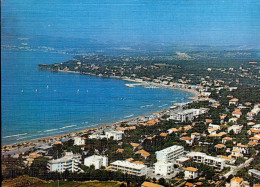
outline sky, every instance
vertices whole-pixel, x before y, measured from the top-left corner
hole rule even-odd
[[[235,45],[259,45],[260,34],[260,1],[256,0],[139,0],[86,0],[82,1],[78,0],[47,0],[41,1],[37,0],[2,0],[1,27],[1,33],[2,37],[20,38],[25,37],[29,38],[39,36],[73,38],[86,38],[102,42],[114,42],[123,43],[140,42],[175,43],[182,44]]]

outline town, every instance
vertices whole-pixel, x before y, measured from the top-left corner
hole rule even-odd
[[[206,63],[202,61],[197,63],[193,61],[181,62],[163,57],[159,58],[153,57],[134,57],[122,56],[115,58],[96,55],[92,56],[76,56],[71,61],[49,65],[39,65],[40,69],[61,72],[71,72],[110,78],[120,78],[131,82],[126,86],[143,86],[149,88],[159,88],[178,89],[195,93],[193,100],[187,103],[176,103],[167,110],[101,127],[49,138],[41,139],[35,142],[23,143],[10,146],[2,146],[2,176],[6,181],[25,176],[39,178],[38,183],[43,186],[50,181],[54,183],[71,181],[75,182],[92,181],[118,181],[117,186],[140,186],[145,187],[156,186],[184,186],[191,187],[200,186],[255,187],[260,186],[260,157],[259,153],[260,135],[260,67],[257,61],[225,62]]]

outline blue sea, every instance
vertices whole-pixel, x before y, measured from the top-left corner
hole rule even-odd
[[[2,50],[2,76],[2,90],[1,94],[2,100],[1,104],[2,114],[2,144],[9,144],[38,139],[44,137],[72,132],[104,124],[108,124],[122,120],[148,114],[168,108],[174,103],[185,102],[190,100],[187,98],[194,96],[190,93],[176,90],[153,89],[149,89],[138,86],[134,88],[129,88],[124,85],[129,82],[122,80],[105,78],[69,73],[62,73],[43,71],[38,70],[38,64],[50,64],[56,62],[63,62],[72,58],[74,55],[67,55],[56,53]]]

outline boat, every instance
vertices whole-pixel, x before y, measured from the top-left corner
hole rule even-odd
[[[132,84],[125,84],[125,86],[133,88],[136,87]]]

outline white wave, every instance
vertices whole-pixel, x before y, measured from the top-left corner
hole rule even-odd
[[[63,129],[70,128],[78,125],[71,125],[69,126],[65,126],[58,129]]]
[[[132,115],[125,116],[124,118],[128,118],[134,116],[134,114],[130,114]]]
[[[152,107],[154,105],[152,104],[150,105],[145,105],[148,107]]]
[[[49,132],[59,130],[57,129],[52,129],[48,130],[43,131],[45,132]]]
[[[4,138],[8,138],[20,136],[23,136],[29,133],[25,133],[23,134],[19,134],[7,136],[3,137]]]
[[[143,108],[147,106],[145,106],[140,106],[140,108]]]

